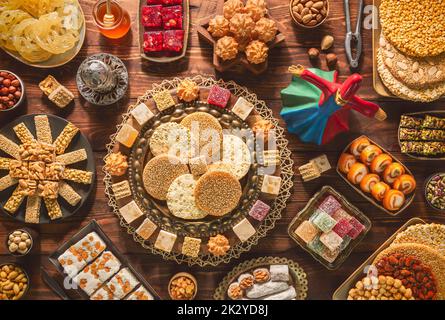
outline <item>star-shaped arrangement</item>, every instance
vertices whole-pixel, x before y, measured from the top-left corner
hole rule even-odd
[[[67,167],[87,159],[86,149],[79,149],[65,154],[66,149],[80,130],[69,121],[57,138],[53,141],[49,118],[45,115],[36,115],[34,119],[36,131],[36,138],[31,132],[23,121],[12,128],[22,144],[17,144],[0,133],[0,149],[13,158],[0,157],[0,170],[9,171],[7,175],[0,178],[0,192],[17,185],[9,198],[3,206],[4,211],[11,215],[15,215],[26,197],[25,223],[40,223],[41,204],[43,199],[49,218],[53,220],[62,218],[63,214],[58,199],[60,195],[68,204],[74,207],[81,201],[82,197],[65,181],[70,181],[81,184],[92,184],[93,172],[86,171]]]

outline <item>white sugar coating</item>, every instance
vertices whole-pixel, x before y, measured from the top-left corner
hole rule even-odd
[[[247,120],[246,119],[254,108],[253,104],[248,101],[244,98],[240,97],[235,104],[231,110],[234,113],[243,120]]]
[[[150,149],[153,155],[157,156],[161,154],[167,154],[171,155],[176,156],[182,159],[187,159],[187,163],[190,156],[190,133],[188,129],[182,125],[174,122],[168,122],[161,125],[155,129],[150,138],[149,143]]]
[[[167,205],[171,213],[175,216],[184,219],[188,219],[192,220],[201,219],[208,215],[207,213],[201,210],[196,206],[195,201],[194,191],[196,186],[196,180],[192,174],[186,174],[180,176],[176,178],[170,186],[167,193]]]
[[[142,126],[150,120],[154,115],[152,111],[143,103],[141,103],[138,105],[132,110],[130,112],[133,117],[140,126]]]
[[[223,155],[222,162],[230,164],[234,167],[235,175],[239,180],[243,178],[248,172],[252,163],[251,156],[249,148],[245,142],[240,138],[234,135],[223,135]]]
[[[271,265],[270,268],[271,281],[288,281],[290,280],[289,273],[289,269],[288,265]]]

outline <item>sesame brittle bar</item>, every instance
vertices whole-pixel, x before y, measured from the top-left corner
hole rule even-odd
[[[37,139],[40,142],[49,143],[47,144],[52,144],[52,138],[51,129],[48,117],[45,115],[39,115],[34,117],[36,131]]]
[[[56,154],[58,155],[63,154],[68,146],[71,142],[72,140],[79,131],[79,130],[74,124],[70,123],[68,123],[60,134],[56,139],[54,143],[54,144],[56,148]]]
[[[13,127],[13,129],[17,137],[19,138],[22,143],[31,143],[33,140],[34,142],[34,137],[32,133],[31,133],[26,125],[23,122]]]
[[[68,165],[76,163],[83,161],[87,159],[87,154],[85,150],[86,149],[80,149],[71,152],[59,155],[56,157],[56,161],[63,163],[64,165]]]
[[[28,223],[35,223],[35,224],[39,223],[40,212],[41,204],[41,197],[37,196],[29,196],[27,199],[25,217],[25,222]]]
[[[81,200],[82,199],[80,195],[67,183],[63,181],[59,183],[59,195],[63,198],[72,206],[76,206]]]
[[[18,183],[18,180],[14,178],[12,178],[9,174],[5,176],[1,178],[0,179],[0,192],[5,190],[14,185]]]
[[[0,150],[4,151],[6,153],[16,159],[20,159],[20,154],[19,152],[20,148],[17,144],[6,137],[4,135],[0,134]]]
[[[91,184],[92,182],[93,174],[92,172],[76,169],[69,168],[65,168],[64,172],[63,173],[63,179],[72,181],[83,184]]]

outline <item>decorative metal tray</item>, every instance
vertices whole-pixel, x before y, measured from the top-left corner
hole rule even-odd
[[[210,265],[215,266],[221,263],[228,263],[231,259],[239,257],[242,252],[248,251],[275,226],[275,222],[281,218],[281,211],[285,208],[287,200],[291,194],[293,171],[293,164],[290,151],[287,147],[288,142],[284,137],[284,129],[278,125],[278,120],[274,118],[271,111],[266,105],[264,101],[258,100],[256,95],[232,81],[228,82],[218,81],[200,76],[190,78],[201,87],[201,100],[205,101],[210,87],[214,85],[218,85],[231,91],[232,97],[229,105],[233,105],[237,97],[243,97],[255,106],[254,113],[271,122],[274,126],[276,139],[276,148],[280,155],[280,164],[274,174],[282,178],[280,192],[274,200],[268,201],[271,209],[266,218],[262,222],[250,221],[256,230],[255,234],[246,241],[242,242],[238,239],[231,229],[236,223],[246,216],[254,201],[260,197],[259,192],[262,178],[258,173],[260,166],[257,162],[252,164],[249,173],[241,182],[243,189],[242,200],[234,211],[225,217],[207,218],[197,221],[190,222],[170,215],[165,204],[153,199],[146,193],[140,178],[143,165],[151,156],[146,141],[150,136],[153,128],[166,121],[178,121],[187,114],[197,111],[208,112],[219,120],[223,128],[239,128],[243,130],[250,130],[248,125],[229,110],[230,106],[225,109],[221,109],[213,107],[204,102],[189,103],[185,104],[179,103],[170,109],[156,114],[141,130],[138,138],[131,150],[125,151],[129,158],[129,169],[127,173],[133,195],[133,199],[148,217],[161,229],[175,233],[178,237],[172,252],[166,252],[155,248],[153,236],[147,240],[142,239],[135,231],[138,226],[127,224],[118,209],[127,203],[115,199],[111,186],[116,181],[106,171],[104,180],[110,205],[115,213],[119,218],[121,224],[133,238],[137,242],[151,253],[162,255],[166,259],[191,265],[206,266]],[[136,105],[143,102],[152,109],[154,108],[153,95],[164,90],[169,90],[174,96],[177,87],[182,79],[176,78],[172,80],[166,80],[146,92],[144,96],[138,98]],[[206,244],[209,236],[222,233],[229,239],[231,246],[226,255],[220,256],[214,256],[208,252]],[[202,239],[200,254],[196,258],[183,255],[180,251],[182,242],[184,236],[198,237]],[[111,136],[111,143],[107,145],[108,153],[115,152],[118,147],[115,134]],[[134,106],[130,106],[128,112],[123,115],[123,122],[118,127],[118,131],[124,123],[131,123],[130,112]]]
[[[289,266],[289,269],[292,280],[292,284],[295,288],[297,292],[296,300],[304,300],[307,298],[308,284],[307,276],[304,270],[300,267],[298,263],[286,258],[274,257],[266,256],[268,257],[262,257],[246,261],[235,267],[231,272],[227,274],[217,287],[213,296],[214,300],[228,300],[227,292],[229,285],[233,282],[242,274],[261,267],[268,267],[275,264],[284,264]]]

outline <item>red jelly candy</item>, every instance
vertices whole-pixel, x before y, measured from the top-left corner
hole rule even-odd
[[[231,94],[229,90],[222,88],[216,85],[214,85],[210,90],[208,98],[208,103],[222,108],[225,108],[231,96]]]
[[[326,197],[319,207],[319,208],[330,215],[334,213],[336,211],[341,208],[341,204],[338,202],[336,198],[331,195],[327,196],[329,197]]]
[[[151,32],[145,32],[144,35],[144,43],[143,47],[145,52],[159,52],[163,50],[163,32],[161,31],[155,31]]]
[[[164,0],[147,0],[147,4],[150,5],[162,5],[163,1]]]
[[[142,9],[142,18],[141,18],[143,26],[150,28],[160,28],[162,25],[162,16],[161,12],[162,10],[162,6],[160,5],[157,5],[153,6],[143,6]]]
[[[164,44],[163,46],[164,50],[168,51],[177,52],[181,52],[183,48],[184,35],[184,31],[182,30],[169,30],[164,32]]]
[[[356,218],[352,217],[349,221],[349,222],[352,226],[352,228],[348,233],[347,235],[353,239],[356,239],[365,228],[365,226],[359,222]]]
[[[265,217],[266,217],[270,210],[270,206],[260,200],[257,200],[252,207],[249,212],[249,215],[253,218],[259,221],[263,221]]]
[[[350,232],[353,227],[346,218],[341,218],[337,223],[332,230],[336,233],[342,238],[343,238]]]
[[[182,4],[182,0],[161,0],[164,5],[178,5]]]
[[[183,19],[182,10],[182,6],[178,5],[180,6],[163,7],[162,10],[162,15],[163,27],[165,30],[176,29],[182,29],[182,17]]]

